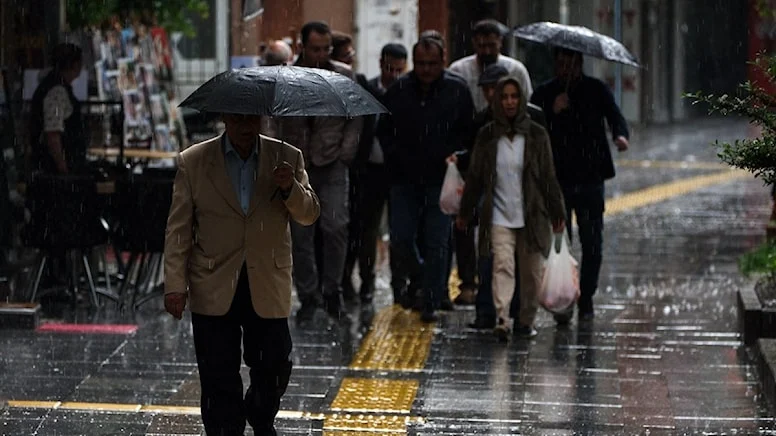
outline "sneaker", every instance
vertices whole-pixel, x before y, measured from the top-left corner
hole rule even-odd
[[[514,335],[522,339],[530,339],[538,335],[538,331],[532,326],[518,326],[515,330]]]

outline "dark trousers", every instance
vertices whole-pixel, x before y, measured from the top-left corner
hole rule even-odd
[[[476,230],[475,226],[471,226],[465,230],[459,230],[454,224],[452,228],[450,246],[455,248],[455,253],[458,276],[462,283],[459,288],[462,290],[467,289],[475,290],[477,286],[477,269],[478,269],[474,234]],[[448,259],[448,277],[452,270],[453,250],[449,250]]]
[[[418,276],[414,277],[410,277],[410,273],[406,270],[406,262],[399,261],[399,255],[395,250],[391,249],[390,255],[391,287],[393,291],[394,303],[398,302],[403,294],[410,300],[414,300],[415,298],[422,289],[422,277]],[[421,258],[424,256],[424,241],[423,218],[418,221],[417,235],[415,244],[418,248],[418,252]],[[391,221],[391,213],[390,194],[389,197],[388,209],[389,219],[389,224]]]
[[[496,313],[492,290],[493,260],[492,255],[486,257],[480,256],[478,264],[479,274],[479,285],[475,303],[476,317],[481,320],[495,323],[496,319]],[[519,273],[518,268],[515,268],[515,291],[510,306],[510,316],[513,318],[518,318],[520,309],[520,298]]]
[[[275,435],[274,420],[279,408],[281,398],[288,386],[292,365],[289,356],[293,346],[286,318],[276,319],[261,318],[255,313],[251,300],[246,268],[244,264],[238,280],[236,293],[228,313],[222,316],[209,316],[192,313],[193,335],[201,385],[201,413],[207,436],[243,435],[247,420],[256,435]],[[241,361],[241,342],[243,349],[243,358],[250,371],[250,387],[243,396],[243,384],[240,373]]]
[[[567,213],[566,223],[570,241],[572,241],[571,213],[575,213],[578,226],[578,233],[582,251],[582,255],[580,271],[580,297],[578,301],[579,310],[583,313],[593,311],[592,299],[597,289],[602,259],[604,198],[605,192],[603,183],[594,183],[592,184],[561,184],[563,191]]]
[[[342,277],[347,249],[349,210],[348,202],[349,170],[344,163],[338,161],[324,167],[311,167],[307,169],[311,185],[319,197],[321,208],[320,218],[313,225],[305,226],[291,221],[291,231],[294,263],[293,274],[298,296],[303,305],[317,305],[322,297],[340,297]],[[316,233],[320,233],[320,257],[316,258]],[[319,269],[318,262],[322,262],[322,268]]]
[[[447,261],[449,246],[449,236],[452,220],[439,209],[439,200],[441,186],[406,185],[394,185],[390,191],[391,213],[390,220],[392,253],[396,254],[399,268],[407,271],[411,282],[422,278],[422,287],[426,295],[425,311],[432,312],[440,306],[442,299],[447,296]],[[422,258],[416,243],[418,227],[422,223],[424,237]]]
[[[352,182],[350,191],[351,209],[348,251],[343,280],[343,287],[352,287],[352,273],[357,261],[362,284],[360,292],[362,296],[371,295],[374,289],[376,252],[381,220],[388,197],[390,187],[385,167],[381,164],[367,164],[366,169],[351,172]]]

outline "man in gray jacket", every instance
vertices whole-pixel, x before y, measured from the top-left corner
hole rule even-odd
[[[339,318],[342,310],[342,295],[341,285],[347,251],[349,211],[348,199],[349,187],[349,166],[356,154],[363,122],[362,118],[324,117],[284,117],[275,120],[271,135],[295,145],[302,150],[311,184],[321,200],[321,217],[314,226],[304,226],[292,223],[292,231],[294,266],[294,282],[302,305],[296,314],[298,322],[312,319],[316,310],[321,304],[332,317]],[[302,27],[300,53],[295,66],[327,69],[354,78],[353,72],[348,66],[330,59],[332,37],[330,28],[325,22],[308,22]],[[315,238],[318,230],[322,244],[322,275],[318,271],[315,253]]]

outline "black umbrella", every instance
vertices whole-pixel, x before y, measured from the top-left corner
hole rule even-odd
[[[516,28],[512,33],[518,38],[577,51],[587,55],[628,65],[636,67],[641,67],[635,56],[629,52],[627,48],[617,40],[584,27],[559,24],[552,22],[538,22]]]
[[[296,116],[331,116],[354,117],[388,112],[388,110],[360,85],[342,74],[322,69],[291,66],[267,66],[237,69],[220,73],[201,86],[179,105],[203,112],[243,114],[250,115],[266,115],[275,117]]]

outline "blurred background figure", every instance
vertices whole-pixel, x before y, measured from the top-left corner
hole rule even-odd
[[[351,169],[351,188],[350,193],[351,209],[348,251],[343,279],[343,295],[348,299],[354,300],[356,295],[352,278],[355,265],[357,261],[362,284],[359,292],[361,303],[371,303],[375,287],[375,267],[377,258],[377,243],[381,236],[380,226],[389,192],[388,176],[381,145],[375,135],[375,131],[379,116],[366,117],[357,154]],[[407,69],[408,51],[402,44],[390,43],[383,46],[379,60],[381,74],[361,85],[380,100],[388,89]],[[406,275],[403,276],[395,270],[395,260],[391,263],[392,277],[403,277],[406,287]],[[400,295],[396,293],[397,285],[394,289],[394,302],[399,303]]]
[[[282,40],[273,40],[268,44],[263,56],[264,66],[272,66],[287,65],[293,63],[293,52],[291,46]]]
[[[452,63],[449,68],[453,72],[463,77],[467,82],[477,111],[481,111],[488,106],[488,101],[478,85],[480,77],[487,66],[493,64],[499,64],[506,68],[509,74],[517,79],[525,95],[530,98],[532,91],[531,81],[528,72],[523,63],[515,59],[501,54],[504,32],[507,27],[495,20],[488,19],[477,22],[473,28],[473,48],[475,53],[460,59]]]
[[[356,52],[353,45],[353,39],[351,35],[338,31],[332,31],[332,46],[331,59],[344,63],[348,65],[352,66],[356,56]]]
[[[344,318],[342,303],[342,276],[344,269],[348,243],[349,201],[349,168],[358,150],[363,122],[363,117],[350,118],[317,116],[319,117],[286,117],[274,120],[269,130],[270,135],[297,146],[302,150],[312,186],[321,200],[322,207],[321,216],[316,224],[311,226],[291,224],[294,258],[294,279],[301,304],[297,314],[297,323],[312,320],[318,307],[322,307],[335,319]],[[302,26],[299,56],[294,65],[300,67],[326,69],[354,79],[353,73],[349,66],[332,59],[332,31],[327,23],[320,21],[311,21]],[[316,238],[320,239],[319,253],[316,257]]]

